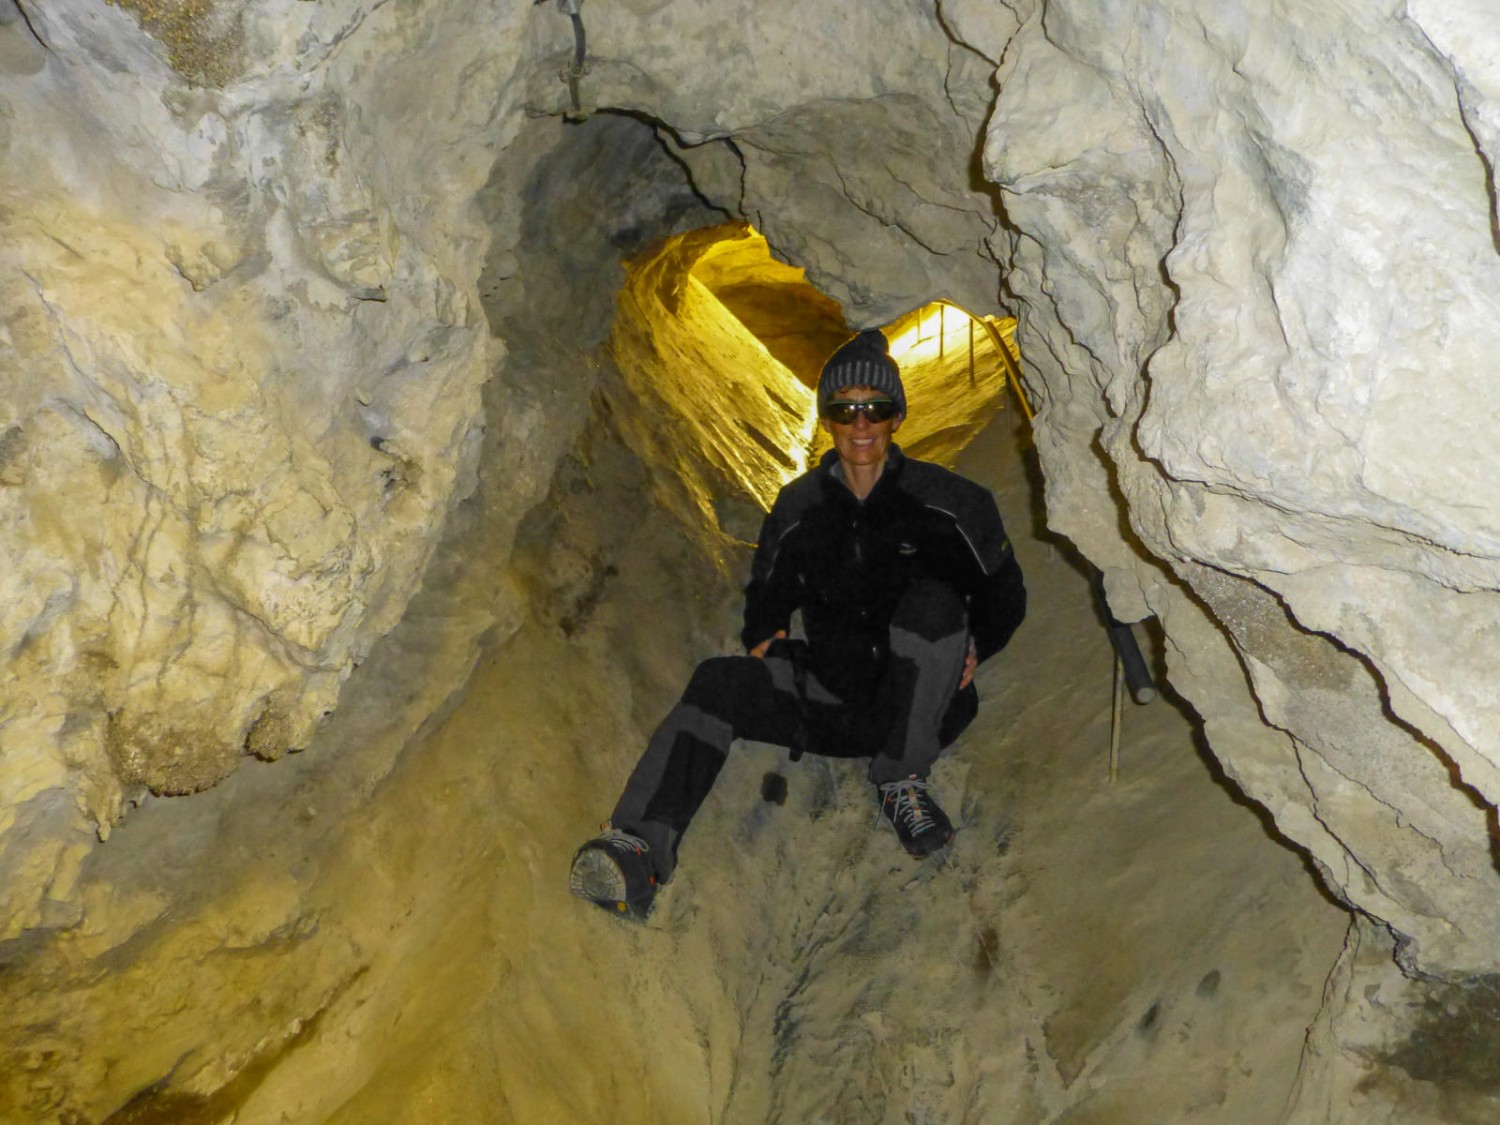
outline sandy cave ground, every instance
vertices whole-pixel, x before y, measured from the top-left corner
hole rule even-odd
[[[248,1100],[238,1120],[578,1122],[1271,1122],[1281,1118],[1327,975],[1343,944],[1349,916],[1324,897],[1296,853],[1271,839],[1256,814],[1211,775],[1193,720],[1168,701],[1126,709],[1120,782],[1107,784],[1111,655],[1076,559],[1038,528],[1013,410],[1001,416],[965,454],[959,468],[994,486],[1027,576],[1032,611],[1010,649],[981,669],[981,718],[942,762],[936,779],[964,825],[946,866],[916,864],[873,824],[868,790],[851,764],[807,759],[793,766],[773,747],[741,747],[684,845],[680,871],[647,926],[630,926],[569,898],[567,858],[606,812],[648,726],[664,709],[726,606],[677,600],[726,597],[720,587],[693,588],[669,526],[595,497],[620,520],[654,533],[629,538],[584,624],[531,625],[481,663],[453,714],[406,750],[320,886],[351,909],[341,870],[409,901],[362,978]],[[339,1106],[308,1091],[313,1074],[365,1075]],[[762,777],[775,770],[788,777],[790,796],[781,807],[760,800]],[[678,588],[652,590],[666,572]]]
[[[1125,711],[1120,782],[1107,784],[1112,655],[1076,557],[1041,528],[1017,412],[1002,412],[963,453],[958,468],[995,489],[1027,577],[1031,613],[1010,647],[980,670],[980,719],[939,764],[938,791],[963,824],[947,864],[913,862],[875,822],[872,797],[856,766],[742,746],[685,841],[678,875],[646,926],[630,926],[569,897],[569,856],[605,815],[642,742],[700,657],[731,649],[737,626],[736,568],[709,565],[700,539],[651,501],[650,470],[622,445],[602,398],[584,438],[520,533],[515,581],[526,589],[530,620],[480,659],[465,688],[435,720],[428,684],[449,682],[457,656],[443,638],[470,612],[454,574],[485,563],[467,555],[437,568],[403,623],[374,650],[314,748],[276,763],[255,763],[191,799],[149,799],[90,860],[82,876],[88,919],[0,974],[8,1033],[26,1038],[25,1096],[112,1122],[515,1122],[1145,1123],[1279,1121],[1350,917],[1325,898],[1295,852],[1268,837],[1260,817],[1213,778],[1192,720],[1166,700]],[[769,772],[789,780],[783,806],[760,799]]]

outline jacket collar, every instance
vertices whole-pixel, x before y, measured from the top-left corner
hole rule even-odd
[[[893,442],[887,447],[887,460],[881,475],[864,501],[857,500],[844,482],[844,475],[835,449],[826,450],[817,469],[824,476],[827,483],[856,503],[865,503],[886,490],[891,482],[898,477],[905,460],[904,452]]]

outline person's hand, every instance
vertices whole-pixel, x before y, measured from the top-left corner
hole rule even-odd
[[[976,647],[974,639],[970,636],[963,670],[958,688],[963,691],[972,681],[978,666]]]
[[[774,640],[787,638],[787,634],[786,630],[779,630],[771,637],[766,639],[749,650],[749,655],[756,658],[764,658],[770,646]]]

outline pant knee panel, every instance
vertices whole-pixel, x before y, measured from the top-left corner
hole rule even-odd
[[[683,702],[709,714],[732,720],[742,702],[772,689],[770,671],[762,661],[749,656],[712,657],[701,662],[695,670],[683,695]]]

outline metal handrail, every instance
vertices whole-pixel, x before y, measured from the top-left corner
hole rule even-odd
[[[1028,422],[1032,422],[1035,416],[1020,381],[1020,370],[1016,361],[998,328],[986,317],[977,316],[956,302],[946,299],[941,299],[935,303],[954,308],[970,318],[971,322],[978,322],[984,327],[1000,357],[1009,382],[1015,393]]]
[[[1110,739],[1108,763],[1108,780],[1113,785],[1118,779],[1120,746],[1124,698],[1128,692],[1139,705],[1147,704],[1157,696],[1156,688],[1130,625],[1116,620],[1110,611],[1104,590],[1102,573],[1096,572],[1095,587],[1114,654]],[[1008,378],[1029,424],[1034,423],[1034,415],[1020,382],[1019,366],[996,326],[987,318],[977,317],[954,302],[943,299],[935,303],[953,307],[984,326],[1000,356]]]

